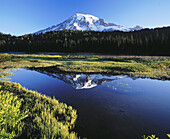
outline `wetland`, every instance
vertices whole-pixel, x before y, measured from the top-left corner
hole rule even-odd
[[[34,90],[38,92],[42,95],[48,96],[51,98],[55,97],[58,100],[63,103],[73,107],[77,112],[78,117],[74,118],[75,122],[73,128],[69,129],[71,135],[90,138],[114,138],[118,139],[124,138],[131,139],[142,138],[143,135],[150,135],[155,134],[162,138],[166,138],[166,134],[170,133],[170,100],[169,102],[170,94],[170,63],[169,59],[153,59],[128,57],[124,58],[120,57],[88,56],[79,56],[41,55],[27,55],[1,54],[1,62],[0,66],[1,72],[1,76],[6,76],[11,79],[9,83],[13,82],[20,83],[22,87],[24,87],[29,90]],[[69,126],[72,125],[68,119]],[[73,130],[76,133],[72,133]]]

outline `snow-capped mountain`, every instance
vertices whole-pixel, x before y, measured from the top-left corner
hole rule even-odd
[[[129,31],[140,30],[143,28],[139,26],[137,26],[133,28],[129,28],[111,23],[106,22],[105,20],[94,16],[89,14],[80,14],[78,13],[72,16],[68,19],[61,23],[60,24],[49,27],[43,30],[41,30],[35,33],[35,34],[44,33],[50,31],[58,31],[66,29],[69,30],[80,30],[85,31],[85,30],[102,31],[112,31],[116,30],[123,31]]]
[[[128,28],[132,31],[137,30],[137,31],[143,29],[141,26],[137,25],[137,26],[133,28]]]

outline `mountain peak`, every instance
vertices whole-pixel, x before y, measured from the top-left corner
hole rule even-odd
[[[95,23],[98,19],[99,21],[99,18],[95,16],[89,14],[85,14],[77,13],[71,17],[74,18],[74,19],[76,23],[82,21],[80,22],[84,22],[85,24],[85,22],[91,24],[89,25],[94,24],[94,21]]]
[[[136,28],[128,28],[118,25],[117,25],[113,23],[109,23],[107,22],[103,19],[97,17],[90,14],[87,14],[77,13],[75,14],[63,22],[57,25],[52,26],[40,31],[36,32],[36,34],[43,33],[50,31],[57,31],[66,29],[69,30],[80,30],[84,31],[85,30],[102,31],[112,31],[116,30],[123,31],[131,31],[143,29],[139,26],[134,27]]]
[[[130,28],[131,31],[138,30],[136,31],[143,29],[141,26],[137,25],[133,28]]]
[[[88,14],[76,13],[75,15],[79,18],[85,17],[86,18],[92,18],[98,20],[99,18],[95,16]]]

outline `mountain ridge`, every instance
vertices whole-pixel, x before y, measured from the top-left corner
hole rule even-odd
[[[42,30],[35,32],[35,34],[43,33],[51,31],[60,31],[65,29],[70,30],[80,30],[84,31],[88,30],[95,31],[115,31],[115,30],[127,32],[137,30],[139,30],[144,29],[138,25],[137,26],[133,28],[129,28],[119,25],[113,23],[109,23],[104,20],[105,19],[99,18],[98,17],[88,14],[86,14],[76,13],[69,18],[63,22],[59,24],[55,25],[52,26]]]

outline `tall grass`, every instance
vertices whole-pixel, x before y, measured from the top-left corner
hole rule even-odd
[[[5,95],[10,96],[5,100],[14,100],[12,101],[6,101],[3,103],[1,103],[3,109],[5,109],[2,104],[7,104],[13,108],[14,109],[10,109],[9,113],[12,114],[17,113],[13,116],[17,119],[14,121],[11,119],[12,121],[9,120],[9,115],[7,115],[8,119],[8,123],[5,128],[4,126],[1,126],[2,135],[4,136],[8,134],[5,133],[9,133],[9,136],[13,137],[15,136],[19,136],[19,138],[51,138],[49,139],[56,138],[68,138],[72,139],[77,137],[76,133],[71,130],[74,128],[77,117],[77,113],[75,109],[72,108],[72,107],[60,102],[54,98],[53,99],[44,95],[39,94],[39,93],[34,91],[28,90],[20,85],[20,84],[8,82],[0,82],[1,87],[0,90],[2,92],[13,92],[11,93],[5,93]],[[20,122],[21,120],[22,122],[22,131],[18,130],[18,126],[14,126],[14,122]],[[1,95],[1,101],[3,101],[5,97],[4,95]],[[20,110],[22,113],[21,115],[19,112]],[[21,131],[17,133],[16,131]],[[15,104],[12,103],[17,103]]]
[[[23,99],[18,99],[18,97],[13,95],[13,93],[9,93],[11,92],[1,90],[0,93],[0,138],[14,138],[20,136],[20,135],[22,132],[22,128],[23,124],[22,122],[28,115],[28,111],[21,111],[20,108],[23,101]],[[0,87],[1,89],[1,85]]]

